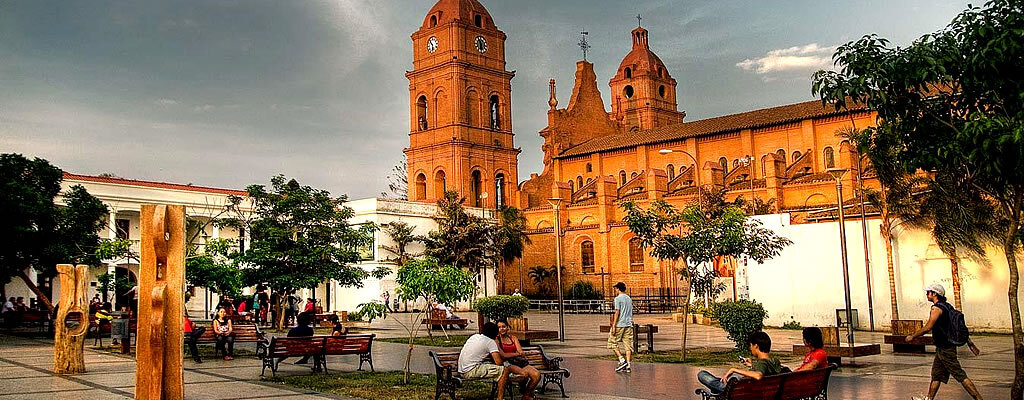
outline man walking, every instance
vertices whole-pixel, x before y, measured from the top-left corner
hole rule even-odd
[[[622,282],[618,282],[614,287],[619,293],[614,300],[614,313],[612,314],[608,341],[608,348],[614,351],[619,361],[616,372],[631,372],[631,360],[633,344],[633,311],[632,300],[626,293],[626,285]],[[623,357],[622,352],[619,347],[624,347],[625,357]]]
[[[957,380],[974,399],[983,399],[971,380],[967,377],[958,360],[957,349],[958,345],[968,344],[973,352],[977,355],[979,351],[968,339],[965,327],[959,321],[963,321],[963,315],[946,301],[944,286],[937,284],[932,284],[924,288],[927,300],[932,303],[929,319],[921,329],[905,338],[909,342],[931,330],[936,348],[935,356],[931,370],[931,380],[928,395],[924,397],[914,397],[914,400],[933,400],[941,383],[948,383],[950,376]],[[961,325],[965,329],[959,329]]]

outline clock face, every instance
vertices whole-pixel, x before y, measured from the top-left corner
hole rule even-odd
[[[428,52],[433,53],[438,49],[438,42],[437,38],[432,36],[428,40],[427,44],[427,48]]]
[[[477,36],[475,40],[475,45],[477,50],[481,53],[485,53],[487,50],[487,42],[485,38],[481,36]]]

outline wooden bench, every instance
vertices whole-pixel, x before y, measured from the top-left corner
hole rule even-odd
[[[48,312],[36,310],[29,310],[20,313],[18,320],[23,326],[34,325],[38,327],[39,332],[46,332],[52,329],[52,321]]]
[[[528,324],[528,318],[508,318],[509,329],[511,334],[517,337],[520,341],[521,345],[525,346],[529,346],[532,340],[551,339],[558,338],[558,331],[536,330],[530,330]]]
[[[570,372],[559,364],[564,360],[560,357],[551,357],[547,356],[542,347],[542,346],[523,347],[523,352],[530,365],[535,367],[540,372],[541,380],[539,384],[540,392],[545,394],[547,385],[552,383],[558,385],[563,398],[568,397],[565,392],[563,383],[563,379],[570,377]]]
[[[893,353],[916,354],[921,354],[925,352],[925,346],[934,345],[934,339],[930,334],[921,336],[916,338],[910,342],[906,342],[906,336],[911,335],[923,327],[923,322],[919,320],[892,320],[892,334],[884,336],[884,343],[893,345]]]
[[[765,377],[759,380],[731,377],[722,393],[714,394],[703,388],[696,389],[696,394],[702,397],[702,400],[747,399],[801,400],[805,399],[810,400],[827,399],[828,382],[831,374],[838,366],[831,363],[827,368],[787,373]]]
[[[435,395],[434,399],[437,400],[444,394],[450,395],[451,400],[456,400],[455,392],[465,384],[469,379],[463,378],[458,371],[458,360],[460,351],[437,353],[433,351],[428,352],[434,364],[436,377]],[[497,390],[497,379],[492,379],[490,399],[494,400]],[[477,380],[490,379],[488,378],[478,378]]]
[[[822,332],[824,347],[829,362],[841,365],[841,358],[851,358],[881,354],[881,348],[880,344],[856,344],[851,348],[849,345],[840,343],[840,333],[838,327],[819,327]],[[804,355],[813,350],[808,346],[801,345],[793,345],[793,355]]]
[[[654,345],[654,334],[659,332],[658,325],[648,324],[643,325],[633,324],[633,347],[632,351],[635,353],[639,353],[639,335],[642,334],[646,335],[647,352],[654,352],[653,343]],[[599,327],[601,333],[606,333],[610,332],[610,325],[603,325]]]
[[[368,363],[372,371],[374,371],[372,356],[372,344],[375,334],[349,334],[351,335],[333,336],[325,336],[326,342],[324,347],[324,351],[320,359],[323,370],[327,372],[326,355],[359,355],[359,365],[358,370],[362,371],[362,366],[364,362]]]
[[[266,343],[267,339],[265,333],[261,330],[257,324],[245,324],[232,322],[235,343],[244,342]],[[197,344],[205,344],[216,343],[215,333],[211,323],[196,341]],[[215,357],[218,354],[215,348]],[[192,355],[198,358],[199,355]]]
[[[261,376],[264,376],[266,368],[270,367],[274,376],[276,376],[276,371],[281,360],[287,357],[315,357],[312,367],[313,371],[317,371],[322,364],[321,358],[324,352],[327,337],[323,336],[314,336],[310,337],[274,337],[263,345],[258,345],[257,354],[262,361]]]
[[[442,329],[442,326],[458,326],[460,330],[466,328],[469,323],[467,319],[461,318],[448,318],[445,310],[431,310],[429,317],[422,320],[420,324],[427,324],[433,329]]]

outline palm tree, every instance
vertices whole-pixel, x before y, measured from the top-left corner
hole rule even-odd
[[[408,252],[407,247],[413,243],[422,241],[421,237],[414,234],[415,226],[401,221],[396,221],[382,225],[383,229],[389,236],[395,244],[394,246],[386,245],[381,245],[381,248],[393,254],[395,258],[386,261],[395,263],[399,268],[417,255]]]
[[[497,234],[497,239],[495,244],[499,247],[498,253],[501,259],[501,263],[499,265],[503,268],[522,256],[526,245],[531,243],[530,239],[525,233],[527,226],[527,221],[525,217],[519,209],[512,207],[502,206],[499,210],[499,226]],[[504,279],[500,280],[502,286],[500,291],[504,293]],[[501,276],[496,270],[494,276]]]
[[[540,292],[546,294],[547,292],[547,282],[554,274],[554,267],[539,266],[535,266],[530,269],[528,274]]]

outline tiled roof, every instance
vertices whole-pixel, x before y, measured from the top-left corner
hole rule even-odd
[[[599,137],[563,151],[557,158],[577,156],[599,152],[665,142],[700,136],[705,136],[794,122],[806,119],[845,114],[846,110],[838,112],[831,106],[823,106],[819,100],[811,101],[710,118],[610,136]],[[864,111],[867,107],[859,106],[852,111]]]
[[[106,177],[83,175],[73,174],[68,172],[64,172],[64,179],[82,181],[117,184],[163,189],[167,189],[209,193],[228,195],[245,196],[249,195],[246,191],[218,188],[178,184],[161,182],[137,180],[114,177]]]

